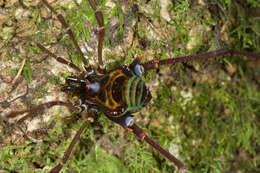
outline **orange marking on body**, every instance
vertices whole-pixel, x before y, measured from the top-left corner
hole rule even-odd
[[[125,129],[129,131],[132,131],[132,129],[127,127]]]
[[[114,84],[115,80],[122,76],[126,76],[122,71],[122,69],[115,69],[114,71],[110,72],[108,76],[109,78],[102,88],[104,93],[105,93],[106,97],[106,98],[105,102],[102,102],[99,98],[99,103],[103,105],[105,107],[110,110],[114,110],[118,108],[118,107],[122,105],[122,104],[115,101],[113,97],[113,92],[115,92],[116,91],[112,89]]]
[[[155,69],[158,68],[159,60],[154,60],[152,61]]]
[[[144,131],[138,136],[143,139],[147,134],[147,133],[148,132]]]

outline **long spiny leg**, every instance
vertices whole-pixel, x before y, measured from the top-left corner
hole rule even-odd
[[[50,10],[56,15],[58,19],[61,23],[62,25],[66,30],[66,31],[70,38],[73,42],[74,45],[78,52],[81,57],[81,59],[85,66],[89,65],[88,64],[87,61],[84,56],[84,55],[79,46],[72,31],[66,22],[63,16],[55,11],[52,7],[46,0],[42,0],[42,1],[48,8]]]
[[[104,24],[104,20],[102,12],[98,10],[94,1],[92,0],[88,0],[88,1],[90,5],[94,11],[95,12],[95,16],[97,20],[99,26],[98,37],[98,59],[99,67],[103,68],[103,63],[102,56],[102,52],[104,40],[105,30]]]
[[[5,118],[14,118],[18,116],[19,115],[27,113],[25,114],[27,115],[25,115],[17,121],[18,124],[22,123],[25,120],[30,117],[34,114],[40,111],[42,111],[49,108],[57,105],[64,106],[69,107],[67,108],[73,109],[73,105],[70,103],[65,102],[61,101],[53,101],[45,103],[44,103],[36,106],[30,109],[28,109],[20,111],[15,111],[11,112],[5,116],[7,117]]]
[[[129,127],[133,132],[136,136],[144,140],[155,149],[164,156],[177,166],[179,170],[183,172],[184,173],[186,169],[185,168],[184,164],[179,160],[167,151],[154,141],[150,138],[148,137],[147,132],[144,131],[135,124],[133,124],[133,125]]]
[[[72,140],[69,146],[65,152],[63,157],[60,163],[49,172],[52,173],[59,173],[63,166],[68,160],[72,152],[73,148],[77,142],[84,130],[87,126],[93,119],[91,118],[96,117],[96,114],[94,113],[88,115],[88,118],[83,124],[77,132],[73,139]]]
[[[9,107],[10,104],[16,100],[27,95],[28,93],[29,88],[27,84],[26,87],[26,88],[25,92],[17,95],[13,98],[5,100],[0,102],[0,106],[1,105],[4,107]]]
[[[23,129],[19,124],[17,126],[21,132],[22,132],[25,137],[34,143],[39,143],[43,141],[41,140],[39,140],[32,137],[28,135],[26,131],[24,130]]]
[[[24,116],[17,121],[15,125],[23,132],[25,137],[26,137],[33,142],[37,143],[41,141],[41,140],[34,139],[34,138],[30,136],[22,129],[21,125],[27,118],[31,117],[36,113],[57,105],[64,106],[68,107],[69,109],[73,109],[73,105],[70,103],[68,103],[60,101],[52,101],[50,102],[44,103],[36,106],[30,109],[23,110],[19,111],[15,111],[11,112],[4,117],[9,118],[14,118],[18,116],[19,115],[25,114]]]
[[[67,65],[79,72],[81,71],[79,67],[78,67],[74,64],[73,63],[68,61],[63,58],[57,56],[51,52],[43,46],[41,44],[37,43],[36,42],[37,47],[39,47],[42,51],[46,53],[55,59],[59,62],[63,64]]]
[[[116,123],[120,125],[127,130],[129,130],[133,132],[136,136],[144,140],[161,154],[178,167],[179,170],[183,173],[185,173],[186,169],[184,164],[170,153],[163,148],[153,140],[150,138],[148,136],[147,132],[144,131],[140,128],[134,123],[133,115],[128,115],[121,117],[117,118],[107,117],[111,120]]]
[[[160,60],[152,60],[142,64],[144,68],[144,71],[149,71],[147,70],[155,69],[159,66],[163,65],[174,64],[180,62],[185,62],[189,61],[207,59],[214,58],[228,54],[234,54],[249,57],[256,59],[258,61],[260,61],[260,55],[259,53],[255,53],[244,51],[235,50],[231,50],[227,48],[223,48],[218,50],[200,54],[185,56],[173,58],[166,59]]]

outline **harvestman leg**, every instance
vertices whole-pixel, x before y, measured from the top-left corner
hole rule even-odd
[[[86,120],[77,132],[76,134],[72,140],[69,146],[65,152],[63,157],[60,163],[49,172],[52,173],[59,173],[63,166],[68,160],[72,152],[73,148],[77,142],[80,137],[80,136],[84,131],[84,130],[87,126],[89,123],[90,122],[94,121],[93,120],[92,118],[96,117],[96,114],[94,113],[93,112],[90,116],[90,112],[88,116],[89,119]]]
[[[79,53],[84,64],[87,63],[84,57],[82,52],[79,47],[75,39],[74,35],[71,30],[68,26],[64,19],[62,15],[58,14],[48,3],[46,0],[42,0],[45,5],[55,14],[57,15],[57,17],[61,23],[63,27],[68,28],[67,33],[73,41],[74,44],[76,48]],[[78,67],[74,64],[73,63],[68,61],[63,58],[59,57],[52,53],[47,49],[39,43],[36,43],[37,47],[39,47],[42,51],[46,53],[55,59],[59,62],[63,64],[67,65],[79,72],[81,71],[79,67]]]
[[[104,24],[104,20],[102,12],[98,10],[94,1],[92,0],[88,0],[88,1],[90,5],[94,11],[95,12],[95,16],[97,20],[99,26],[98,31],[99,29],[98,34],[98,60],[99,66],[103,67],[104,63],[103,65],[102,54],[102,52],[104,40],[105,30]]]
[[[57,56],[51,52],[43,46],[41,44],[37,43],[36,42],[37,47],[38,47],[44,52],[51,56],[59,62],[63,64],[67,65],[79,72],[81,71],[79,67],[78,67],[74,64],[73,63],[68,61],[63,58]]]
[[[55,11],[52,7],[46,0],[42,0],[43,3],[47,6],[49,10],[55,14],[62,25],[66,30],[66,31],[70,38],[73,42],[74,45],[78,52],[81,57],[82,61],[86,67],[88,64],[84,56],[84,55],[79,46],[72,31],[66,22],[63,16]]]
[[[104,39],[105,31],[103,15],[97,8],[93,0],[88,0],[89,3],[93,10],[94,10],[96,19],[97,19],[99,27],[98,36],[98,62],[100,70],[104,72],[104,66],[102,58],[102,54]],[[56,15],[58,19],[61,23],[64,28],[66,28],[67,32],[67,33],[73,42],[74,45],[80,55],[85,67],[88,67],[88,64],[78,44],[72,31],[66,22],[64,18],[61,14],[58,14],[46,0],[42,0],[43,3]],[[38,43],[37,42],[37,46],[43,51],[49,54],[53,57],[58,61],[64,64],[66,64],[70,66],[76,66],[74,65],[69,65],[73,63],[68,62],[64,59],[60,57],[53,56],[48,50],[41,45]],[[71,67],[74,68],[75,70],[75,67]]]
[[[93,10],[94,10],[96,19],[97,19],[99,25],[98,40],[98,62],[100,70],[105,70],[101,68],[103,68],[102,53],[104,38],[105,31],[104,24],[103,14],[99,11],[98,11],[94,1],[90,0],[88,0],[89,3]],[[85,121],[81,127],[77,132],[65,153],[62,159],[62,160],[56,167],[51,170],[51,173],[59,173],[63,166],[66,163],[70,156],[73,148],[80,137],[81,133],[83,133],[84,129],[85,129],[89,122],[90,121],[94,119],[89,119]],[[96,113],[92,113],[92,115],[89,115],[87,116],[91,118],[96,117]],[[84,62],[85,66],[88,66],[85,64]],[[42,0],[44,1],[46,0]]]
[[[103,15],[102,14],[97,8],[93,0],[88,0],[89,3],[93,10],[94,10],[95,14],[97,20],[99,25],[98,40],[98,62],[100,66],[103,66],[102,56],[102,52],[104,39],[105,32]],[[75,46],[77,50],[80,55],[85,66],[87,66],[88,65],[86,60],[78,44],[72,31],[69,27],[64,18],[62,15],[57,13],[50,5],[46,0],[42,0],[43,3],[56,15],[58,19],[61,23],[63,27],[67,30],[67,34],[69,35]]]
[[[206,59],[213,58],[221,56],[228,54],[236,54],[238,55],[250,57],[255,59],[260,62],[260,54],[243,51],[234,50],[230,50],[226,48],[224,48],[218,50],[200,54],[194,55],[185,56],[160,60],[152,60],[142,64],[144,68],[144,71],[146,71],[158,68],[161,65],[173,64],[179,62],[184,62],[188,61]],[[135,135],[142,139],[143,139],[155,149],[167,158],[177,166],[180,171],[185,172],[185,168],[184,164],[159,145],[154,141],[148,137],[146,132],[141,129],[135,124],[133,124],[133,125],[129,127],[133,132]],[[139,57],[134,60],[130,66],[130,68],[133,68],[136,64],[140,64],[140,61],[141,57]],[[122,126],[125,124],[121,124]]]
[[[170,153],[149,137],[147,132],[145,131],[144,131],[135,124],[133,120],[134,115],[126,115],[122,117],[121,117],[118,119],[109,119],[116,123],[120,125],[126,130],[131,131],[138,137],[146,142],[150,145],[156,150],[170,161],[175,165],[176,165],[181,172],[184,173],[186,172],[186,169],[184,164]]]
[[[30,109],[28,109],[20,111],[14,111],[6,115],[7,118],[13,118],[17,117],[17,116],[22,114],[27,113],[27,114],[18,120],[17,123],[19,124],[26,120],[26,119],[30,117],[34,114],[42,110],[47,109],[54,106],[58,105],[63,106],[65,106],[71,109],[73,109],[73,108],[72,104],[61,101],[52,101],[50,102],[44,103],[36,106]]]
[[[144,140],[155,149],[164,156],[176,165],[181,172],[184,173],[186,170],[184,164],[179,160],[163,148],[153,140],[152,139],[148,137],[147,132],[144,131],[135,124],[133,124],[133,125],[129,127],[133,132],[136,136]]]
[[[15,111],[11,112],[5,116],[8,118],[13,118],[17,117],[17,116],[22,114],[26,114],[16,122],[16,124],[20,130],[24,133],[25,136],[33,142],[40,142],[40,140],[35,139],[32,137],[26,134],[26,133],[20,126],[20,124],[26,120],[28,118],[33,116],[33,114],[38,113],[36,112],[42,111],[49,108],[57,105],[61,106],[65,106],[69,108],[69,109],[73,109],[73,108],[72,104],[61,101],[53,101],[45,103],[36,106],[30,109],[28,109],[20,111]]]
[[[259,63],[260,61],[260,55],[259,53],[255,53],[244,51],[235,50],[231,50],[227,48],[223,48],[221,49],[205,53],[193,55],[179,57],[166,59],[160,60],[153,60],[143,63],[144,71],[148,71],[149,70],[158,68],[158,66],[170,64],[174,64],[180,62],[185,62],[189,61],[207,59],[214,58],[228,54],[234,54],[248,57],[256,59]]]
[[[11,113],[7,115],[7,118],[13,118],[17,116],[22,114],[27,113],[24,117],[20,118],[17,122],[19,124],[31,116],[35,113],[41,110],[47,109],[51,107],[56,105],[60,105],[65,106],[71,108],[73,107],[72,104],[60,101],[51,101],[53,102],[48,102],[37,106],[31,109],[24,110],[20,111],[11,112]],[[73,148],[81,135],[88,124],[88,123],[93,121],[93,120],[96,116],[96,114],[94,113],[90,114],[89,112],[88,118],[83,124],[77,132],[73,139],[68,148],[65,152],[63,157],[61,161],[56,167],[51,170],[51,173],[59,173],[63,166],[68,160],[71,154]]]
[[[91,0],[89,0],[89,4],[90,4],[95,13],[95,15],[99,25],[98,42],[98,59],[99,67],[103,67],[102,55],[102,51],[105,31],[104,24],[103,16],[101,12],[97,10],[95,3]],[[66,163],[70,156],[73,148],[83,132],[89,122],[90,119],[89,119],[85,121],[81,127],[77,132],[65,153],[63,157],[61,162],[54,168],[51,171],[51,173],[58,173]],[[63,26],[63,27],[67,29],[67,34],[69,35],[82,59],[83,62],[86,67],[88,66],[83,54],[78,45],[75,38],[74,34],[65,21],[64,17],[60,14],[57,13],[50,5],[46,0],[42,0],[45,5],[55,14]],[[72,63],[69,62],[64,59],[53,54],[41,45],[38,42],[37,45],[40,49],[53,57],[58,61],[64,64],[66,64],[78,71],[80,71],[80,70],[77,66]]]
[[[105,31],[104,24],[103,16],[101,12],[97,10],[95,3],[91,0],[88,0],[91,6],[95,13],[95,15],[99,25],[98,40],[98,58],[99,66],[101,67],[103,66],[102,55],[102,51]],[[20,111],[11,112],[11,113],[6,116],[9,118],[13,118],[21,114],[27,113],[28,114],[18,120],[18,123],[20,123],[27,119],[29,117],[34,113],[40,110],[46,109],[56,105],[63,105],[69,107],[73,106],[71,104],[60,101],[55,101],[51,102],[48,102],[37,106],[31,109]],[[63,157],[61,162],[54,168],[51,171],[51,173],[58,173],[66,163],[70,156],[73,148],[81,135],[88,124],[92,119],[87,119],[80,128],[77,132],[65,153]],[[67,24],[63,16],[55,11],[46,0],[42,0],[43,3],[56,15],[58,19],[61,23],[64,28],[66,28],[68,34],[73,42],[73,43],[81,57],[82,60],[85,66],[87,66],[87,62],[78,44],[72,31]],[[60,57],[58,57],[54,54],[47,50],[45,47],[38,43],[35,44],[44,52],[48,54],[54,58],[59,62],[67,65],[75,69],[75,70],[80,72],[80,70],[77,66],[70,62]],[[96,115],[92,116],[92,118],[96,116]]]

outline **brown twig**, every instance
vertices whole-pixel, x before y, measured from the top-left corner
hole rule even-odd
[[[18,79],[21,74],[26,61],[26,59],[23,59],[22,64],[17,74],[13,80],[11,82],[11,86],[13,89],[13,87],[16,83]]]

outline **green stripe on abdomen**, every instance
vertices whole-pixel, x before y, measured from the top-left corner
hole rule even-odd
[[[128,81],[126,89],[126,98],[127,106],[128,106],[126,110],[121,114],[121,116],[125,115],[128,112],[134,112],[138,111],[141,107],[141,100],[143,95],[143,91],[144,83],[140,78],[134,75]],[[136,103],[136,98],[137,100],[137,106]],[[140,90],[138,93],[138,89],[140,89]],[[140,88],[137,86],[140,85]],[[132,94],[132,98],[131,100],[131,96]],[[138,94],[138,95],[135,94],[139,93]],[[131,89],[132,87],[132,91]]]
[[[141,105],[141,101],[143,93],[143,89],[144,83],[141,79],[141,84],[140,88],[141,90],[139,94],[138,103],[138,107],[142,106]]]
[[[132,103],[134,109],[137,108],[135,107],[139,105],[136,105],[136,99],[135,101],[136,92],[138,91],[136,91],[138,83],[139,83],[140,79],[139,76],[135,81],[134,86],[132,91],[133,93],[132,92],[133,98],[132,96],[132,101],[133,105]]]
[[[131,88],[131,86],[133,81],[137,76],[134,75],[134,76],[129,79],[128,81],[126,93],[126,99],[128,107],[128,109],[132,107],[131,105],[130,94],[131,90],[130,92]]]
[[[143,93],[144,82],[138,77],[134,75],[134,76],[129,79],[128,81],[126,95],[127,106],[128,106],[127,110],[130,111],[134,112],[139,110],[141,107],[141,101]],[[140,85],[140,88],[137,86]],[[139,93],[138,91],[139,89]]]

